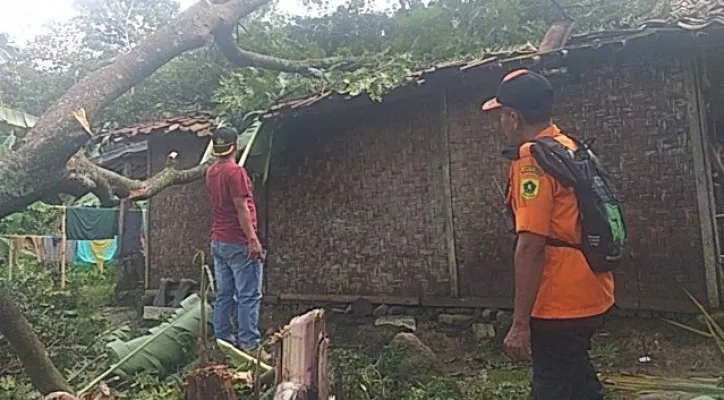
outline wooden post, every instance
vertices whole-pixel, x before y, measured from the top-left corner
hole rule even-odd
[[[8,244],[9,248],[8,253],[8,280],[12,282],[13,275],[15,252],[17,251],[15,248],[15,242],[14,238],[9,238]]]
[[[440,117],[443,131],[442,140],[442,153],[443,157],[442,164],[443,207],[445,211],[445,227],[450,283],[450,295],[455,298],[459,298],[459,271],[457,263],[452,196],[451,160],[448,113],[447,95],[446,91],[443,91]]]
[[[125,198],[120,200],[119,208],[118,225],[118,232],[117,245],[119,253],[123,247],[123,236],[125,229],[125,221],[129,206],[129,201]],[[125,162],[123,169],[123,175],[128,178],[130,174],[130,166],[128,162]]]
[[[323,309],[315,309],[301,316],[294,317],[284,329],[281,340],[277,345],[277,361],[275,378],[276,390],[274,400],[291,400],[308,399],[327,400],[330,390],[327,372],[327,350],[329,346],[329,339],[326,334],[326,317]]]
[[[150,239],[148,234],[149,230],[149,220],[150,202],[145,211],[142,210],[143,227],[144,245],[144,289],[146,290],[150,289]]]
[[[146,290],[150,289],[150,260],[151,242],[149,234],[150,228],[150,218],[151,206],[153,202],[153,197],[147,201],[145,212],[142,208],[144,249],[144,289]],[[146,163],[147,161],[146,175],[145,180],[152,176],[153,170],[152,162],[153,158],[152,147],[153,149],[151,140],[147,140]]]
[[[703,131],[706,124],[702,119],[701,107],[702,107],[698,84],[699,80],[695,55],[691,53],[689,62],[685,66],[685,89],[687,97],[687,115],[690,124],[691,140],[691,148],[693,159],[695,180],[697,196],[705,275],[708,305],[714,309],[720,306],[718,264],[719,256],[717,252],[715,234],[715,212],[712,208],[711,193],[711,169],[708,163],[707,150],[707,141]]]
[[[60,283],[61,289],[65,289],[66,285],[66,275],[67,253],[67,208],[63,206],[62,210],[61,229],[61,242],[60,279]]]

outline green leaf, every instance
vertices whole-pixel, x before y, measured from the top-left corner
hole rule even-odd
[[[3,122],[15,127],[18,127],[26,129],[32,128],[39,119],[35,116],[31,115],[21,111],[8,108],[0,106],[0,122]]]
[[[137,352],[114,368],[113,372],[124,378],[128,378],[139,372],[164,373],[170,371],[184,360],[185,353],[193,344],[199,333],[199,322],[201,318],[200,298],[195,294],[182,301],[180,309],[176,310],[169,321],[149,330],[149,334],[129,341],[115,340],[107,345],[120,360],[126,357],[134,351],[138,350]],[[208,316],[212,312],[211,307],[207,304],[206,308]]]
[[[249,355],[238,349],[232,345],[220,339],[217,339],[217,343],[219,347],[229,358],[236,368],[250,368],[258,362],[260,368],[266,372],[272,369],[272,367],[265,363],[254,358],[255,355]]]

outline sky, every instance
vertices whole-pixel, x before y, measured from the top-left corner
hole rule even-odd
[[[43,26],[50,22],[66,20],[73,15],[72,5],[74,0],[0,0],[0,33],[8,33],[15,44],[21,45],[43,31]],[[301,0],[279,0],[278,9],[286,13],[301,15],[308,13]],[[180,0],[182,10],[199,0]],[[383,8],[391,3],[391,0],[376,0],[375,4],[379,3],[378,7]],[[335,7],[345,0],[334,0],[330,2]]]

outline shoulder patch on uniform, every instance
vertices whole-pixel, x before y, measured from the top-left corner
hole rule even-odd
[[[525,175],[529,175],[542,176],[544,171],[540,168],[534,165],[522,165],[520,168],[520,172],[521,176]]]
[[[539,179],[531,177],[532,178],[527,178],[521,179],[520,184],[520,194],[523,199],[530,200],[535,199],[538,195],[539,191],[540,183]]]

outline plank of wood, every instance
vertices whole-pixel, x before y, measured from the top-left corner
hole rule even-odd
[[[700,103],[701,99],[698,87],[699,79],[695,56],[691,54],[691,58],[685,66],[685,84],[687,99],[687,114],[690,125],[691,143],[691,149],[693,158],[702,244],[708,305],[713,308],[717,308],[720,304],[718,266],[719,253],[716,247],[717,240],[714,226],[716,226],[715,213],[712,209],[711,193],[711,169],[708,161],[706,147],[706,138],[702,129],[706,126],[699,109],[705,105]]]

